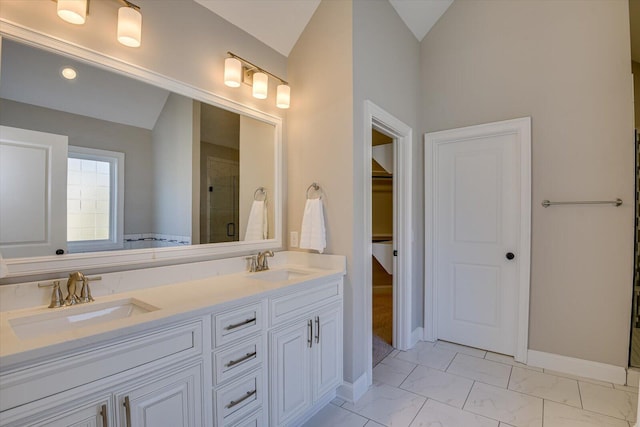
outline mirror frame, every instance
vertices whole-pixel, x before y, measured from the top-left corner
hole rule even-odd
[[[15,24],[0,17],[0,46],[4,38],[72,58],[106,70],[127,76],[162,88],[172,92],[274,125],[275,129],[274,138],[275,186],[272,199],[275,214],[274,223],[275,227],[274,238],[261,241],[242,241],[172,247],[110,251],[4,259],[8,272],[3,279],[63,272],[121,267],[141,268],[236,256],[262,250],[282,248],[283,222],[283,203],[282,118],[258,110],[152,71],[71,43],[53,37],[41,32]]]

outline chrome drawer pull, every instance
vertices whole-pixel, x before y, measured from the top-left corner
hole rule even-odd
[[[235,324],[229,325],[224,328],[226,330],[231,330],[239,327],[256,321],[257,319],[255,316],[254,318],[248,319],[242,322]]]
[[[316,333],[315,340],[316,338],[316,343],[319,343],[320,341],[320,321],[319,316],[316,316],[315,323],[316,321]]]
[[[252,396],[256,394],[257,390],[253,389],[255,390],[247,392],[246,393],[243,397],[236,401],[232,401],[225,407],[228,409],[229,409],[239,404],[247,399]]]
[[[108,426],[108,422],[107,405],[105,404],[104,403],[101,407],[100,414],[102,418],[102,425],[103,427],[107,427]]]
[[[126,410],[125,412],[126,420],[126,427],[130,427],[132,426],[131,421],[131,409],[129,396],[126,396],[124,400],[124,404],[123,404]]]
[[[307,326],[308,328],[308,344],[309,348],[312,348],[313,342],[313,324],[311,319],[309,319],[308,322]]]
[[[251,353],[245,353],[247,354],[239,359],[235,360],[230,361],[224,366],[229,367],[230,367],[245,361],[256,356],[257,352],[255,351]]]

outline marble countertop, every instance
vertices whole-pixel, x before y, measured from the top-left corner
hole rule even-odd
[[[263,272],[256,273],[238,272],[211,276],[142,288],[98,296],[94,291],[95,302],[68,307],[49,309],[47,305],[0,312],[0,370],[4,370],[33,361],[132,333],[136,333],[173,322],[207,314],[214,310],[223,310],[227,307],[239,305],[246,301],[263,298],[294,286],[309,287],[345,275],[344,257],[335,256],[328,262],[311,262],[300,255],[289,256],[283,255],[267,274],[281,270],[294,270],[304,272],[303,276],[280,280],[257,280]],[[88,307],[92,304],[99,305],[126,299],[134,299],[158,309],[128,317],[106,321],[98,324],[54,332],[49,332],[30,338],[19,338],[10,323],[16,319],[45,314],[70,312],[79,307]]]

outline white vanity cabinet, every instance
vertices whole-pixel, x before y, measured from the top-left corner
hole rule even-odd
[[[322,406],[334,397],[336,388],[342,383],[342,280],[315,287],[310,290],[279,296],[270,300],[270,312],[273,327],[269,334],[270,354],[270,425],[284,426],[296,424],[303,420],[316,405]]]
[[[203,318],[144,333],[133,334],[121,339],[84,348],[2,373],[0,377],[0,395],[3,409],[0,413],[0,426],[69,426],[130,427],[167,425],[197,427],[205,424],[202,410],[204,365],[202,354],[202,340]],[[157,424],[158,419],[172,420],[170,424]]]
[[[310,277],[308,281],[269,284],[265,285],[257,280],[243,284],[254,292],[246,297],[219,302],[212,298],[210,304],[172,314],[174,320],[161,318],[112,330],[40,349],[39,357],[30,353],[30,362],[3,359],[0,365],[0,427],[52,426],[67,427],[255,427],[299,425],[335,396],[336,389],[342,382],[342,346],[343,286],[342,277],[334,274],[329,277]]]

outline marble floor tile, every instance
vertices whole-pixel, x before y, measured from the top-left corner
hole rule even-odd
[[[508,389],[560,403],[580,408],[582,407],[578,386],[578,382],[575,380],[525,369],[517,367],[513,367],[509,382]]]
[[[625,391],[635,393],[637,394],[639,391],[638,387],[636,387],[625,385],[614,384],[614,388],[616,389]]]
[[[390,427],[403,426],[405,427],[409,425],[426,400],[424,397],[381,383],[374,383],[364,395],[355,403],[344,403],[343,408]]]
[[[484,358],[487,352],[487,351],[458,344],[452,343],[445,341],[437,341],[434,348],[439,348],[443,349],[450,350],[469,355],[481,358]]]
[[[369,420],[352,412],[346,410],[340,407],[330,404],[323,408],[308,421],[304,425],[304,427],[322,427],[326,426],[339,427],[364,427]]]
[[[485,359],[506,364],[520,367],[540,372],[544,372],[542,368],[531,366],[518,362],[511,356],[503,355],[504,354],[495,353],[488,351],[485,357]]]
[[[387,357],[380,362],[382,364],[388,365],[393,367],[395,371],[409,375],[417,365],[416,363],[412,363],[398,358],[391,358]]]
[[[498,427],[498,421],[470,413],[433,400],[429,399],[422,408],[411,424],[411,427]]]
[[[623,420],[595,413],[553,402],[544,400],[544,418],[543,422],[545,427],[627,427],[628,423]]]
[[[462,354],[457,354],[455,358],[451,363],[447,369],[449,373],[462,376],[488,384],[506,388],[508,383],[512,367],[504,364]]]
[[[598,380],[579,376],[561,372],[547,369],[544,369],[543,372],[549,374],[558,376],[566,378],[574,379],[582,382],[586,382],[599,385],[604,387],[613,388],[614,386],[612,383]]]
[[[509,424],[518,427],[542,427],[543,405],[543,400],[539,398],[526,395],[501,388],[477,382],[476,381],[464,406],[464,410]]]
[[[400,388],[435,400],[458,408],[462,408],[473,385],[473,381],[466,378],[450,374],[431,368],[423,366],[418,366],[406,379],[401,385]]]
[[[366,427],[386,427],[376,422],[372,420],[369,420],[365,426]],[[330,425],[329,427],[331,427]]]
[[[444,371],[449,365],[457,353],[454,351],[444,349],[436,348],[433,345],[429,346],[422,346],[416,345],[413,349],[399,353],[394,357],[408,362],[415,363]]]
[[[636,417],[638,394],[579,381],[579,385],[582,399],[583,408],[586,410],[634,422]]]
[[[499,427],[515,427],[513,426],[512,425],[501,422],[499,423]]]
[[[380,363],[373,368],[373,381],[384,383],[392,386],[397,387],[405,380],[413,368],[407,373],[406,369],[398,368],[398,364]],[[400,362],[405,363],[414,367],[417,366],[401,360],[397,360]]]

